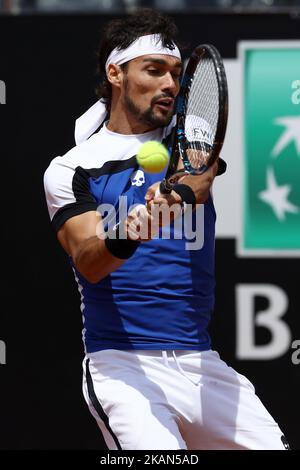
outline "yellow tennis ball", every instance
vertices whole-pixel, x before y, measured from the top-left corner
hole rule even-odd
[[[136,158],[138,163],[143,169],[145,172],[152,173],[159,173],[165,168],[168,163],[169,159],[169,155],[168,151],[164,145],[156,141],[148,141],[141,146]]]

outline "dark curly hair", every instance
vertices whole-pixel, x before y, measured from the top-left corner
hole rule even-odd
[[[143,8],[145,9],[139,9],[133,13],[121,19],[116,19],[109,22],[103,32],[102,37],[97,54],[97,75],[100,79],[96,89],[97,96],[105,101],[107,111],[110,112],[112,89],[111,85],[106,76],[105,64],[111,52],[114,48],[125,49],[140,36],[151,34],[160,34],[162,39],[163,46],[172,48],[172,44],[175,40],[178,31],[176,26],[170,18],[155,10]],[[125,62],[121,67],[125,70],[127,65]]]

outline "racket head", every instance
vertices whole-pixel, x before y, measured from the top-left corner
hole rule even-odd
[[[173,132],[171,157],[166,176],[160,186],[160,193],[170,193],[175,183],[185,174],[199,175],[205,172],[217,160],[222,148],[226,131],[228,115],[228,90],[225,70],[221,55],[214,45],[208,44],[202,44],[195,48],[190,58],[183,76],[179,93],[176,99],[176,106],[177,122]],[[221,166],[219,174],[223,173],[226,168],[226,163],[220,159]],[[180,158],[183,164],[183,169],[177,170]]]
[[[183,76],[179,93],[176,100],[177,123],[173,131],[173,141],[170,162],[166,176],[161,185],[161,193],[171,192],[172,188],[184,173],[195,175],[204,173],[217,159],[222,148],[226,131],[228,115],[228,90],[225,70],[221,56],[216,47],[210,44],[202,44],[195,48],[190,58]],[[177,170],[180,157],[184,166],[183,170]]]
[[[193,51],[186,69],[177,101],[177,131],[179,152],[186,170],[189,174],[200,174],[206,171],[216,160],[222,148],[226,131],[228,115],[228,90],[225,70],[221,56],[217,49],[212,44],[202,44]]]

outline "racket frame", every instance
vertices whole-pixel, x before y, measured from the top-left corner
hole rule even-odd
[[[183,76],[179,93],[176,99],[176,109],[177,121],[172,133],[171,155],[168,169],[165,177],[160,186],[160,193],[170,193],[173,187],[184,174],[198,175],[204,173],[216,160],[222,148],[226,131],[228,115],[228,90],[225,70],[221,56],[216,47],[210,44],[201,44],[194,49],[190,58]],[[200,169],[193,168],[190,163],[187,154],[187,139],[185,135],[185,125],[186,107],[194,75],[198,65],[205,55],[212,59],[215,69],[219,95],[219,112],[215,138],[211,150],[211,154],[208,165],[203,164]],[[184,168],[177,171],[179,158],[181,158]]]

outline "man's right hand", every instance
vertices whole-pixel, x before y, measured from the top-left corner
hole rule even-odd
[[[128,215],[125,221],[125,232],[130,239],[140,241],[148,241],[155,237],[159,230],[159,219],[143,204],[139,204],[134,207]]]

